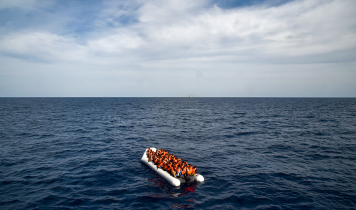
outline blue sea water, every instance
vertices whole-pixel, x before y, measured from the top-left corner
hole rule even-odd
[[[83,98],[0,98],[0,209],[179,209],[184,208],[207,209],[356,209],[356,98],[350,98]],[[162,148],[190,163],[197,166],[198,172],[206,178],[204,183],[173,187],[139,161],[147,147]]]

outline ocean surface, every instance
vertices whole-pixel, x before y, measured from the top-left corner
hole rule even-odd
[[[180,209],[184,208],[207,209],[356,209],[356,98],[350,98],[0,98],[0,209]],[[205,177],[204,183],[172,187],[139,160],[147,147],[163,148],[178,157],[197,167],[197,171]]]

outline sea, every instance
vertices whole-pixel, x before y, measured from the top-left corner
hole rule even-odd
[[[79,98],[0,98],[0,209],[178,209],[348,209],[356,209],[356,98],[160,98]],[[205,177],[205,182],[184,184],[179,187],[173,187],[140,161],[145,149],[150,147],[161,148],[197,167],[197,172]]]

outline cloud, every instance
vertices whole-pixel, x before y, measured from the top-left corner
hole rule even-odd
[[[108,1],[86,5],[78,1],[65,2],[59,1],[50,1],[45,4],[41,1],[28,1],[22,9],[20,1],[3,1],[0,5],[0,9],[9,13],[15,12],[17,16],[0,16],[0,58],[5,67],[0,70],[1,75],[16,83],[18,76],[25,72],[9,73],[15,69],[28,67],[33,81],[47,81],[39,83],[50,87],[47,92],[41,92],[42,87],[36,89],[33,82],[22,80],[29,87],[33,87],[32,92],[40,92],[44,95],[50,94],[51,90],[58,95],[67,95],[71,86],[78,91],[72,94],[87,96],[95,92],[95,96],[113,96],[118,95],[109,90],[121,90],[121,96],[171,96],[193,95],[204,96],[287,96],[316,96],[336,95],[347,96],[356,91],[353,79],[352,67],[356,53],[356,3],[352,0],[313,0],[277,1],[262,1],[264,4],[250,4],[230,7],[215,1],[162,0],[142,1]],[[24,90],[6,81],[7,89],[11,86],[14,94],[20,95]],[[64,81],[69,84],[65,91],[59,87]],[[338,84],[333,86],[331,77]],[[130,91],[123,91],[127,87]]]
[[[113,8],[104,9],[92,23],[97,29],[84,34],[71,33],[62,35],[44,31],[25,34],[10,34],[1,40],[2,50],[11,55],[20,53],[25,54],[37,55],[43,59],[44,54],[50,55],[54,59],[69,59],[81,61],[92,56],[104,54],[109,57],[123,56],[138,60],[143,59],[170,59],[186,57],[233,57],[237,61],[251,62],[257,59],[264,63],[267,59],[274,60],[284,58],[291,61],[294,55],[297,63],[300,56],[319,55],[353,49],[356,47],[355,19],[354,2],[345,0],[331,1],[310,0],[306,1],[295,1],[276,7],[266,7],[258,6],[227,9],[220,8],[215,5],[209,7],[205,1],[166,1],[156,0],[142,3],[136,10],[130,11],[134,6],[125,5],[121,2]],[[128,17],[136,21],[120,22],[122,17]],[[62,56],[64,52],[67,56]]]
[[[49,33],[47,32],[33,32],[35,33],[19,34],[10,34],[2,39],[0,42],[0,46],[2,50],[6,55],[22,58],[29,60],[33,59],[37,62],[40,61],[44,61],[53,62],[65,60],[72,61],[81,61],[84,59],[86,51],[81,45],[77,44],[75,40],[72,38]]]
[[[225,10],[215,6],[207,9],[176,7],[170,3],[148,4],[140,9],[140,18],[142,29],[148,40],[156,46],[164,48],[166,46],[175,49],[176,54],[192,56],[217,55],[242,55],[250,54],[251,58],[255,57],[275,55],[279,57],[321,54],[355,47],[355,23],[354,19],[355,13],[352,9],[355,3],[351,1],[296,1],[277,7],[257,7],[237,8],[229,10]],[[154,13],[155,9],[162,12]]]

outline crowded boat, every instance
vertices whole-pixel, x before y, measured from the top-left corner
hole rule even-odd
[[[189,176],[192,176],[196,174],[196,166],[189,164],[185,161],[182,160],[162,149],[161,149],[154,151],[152,149],[148,148],[146,153],[148,161],[153,163],[159,168],[166,171],[174,177],[177,178],[181,178]]]

